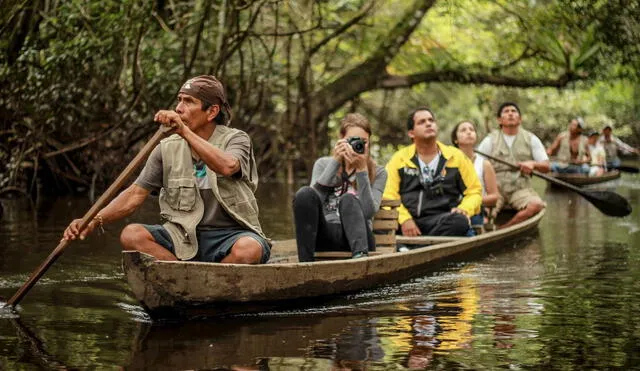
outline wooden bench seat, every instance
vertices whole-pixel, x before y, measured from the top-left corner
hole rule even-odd
[[[348,259],[352,257],[352,253],[349,251],[319,251],[315,252],[314,256],[318,261],[318,259],[322,260],[333,259]],[[375,256],[385,254],[389,252],[385,252],[373,251],[368,253],[368,256]]]
[[[403,236],[397,236],[396,240],[398,244],[417,245],[428,245],[447,242],[456,241],[460,239],[468,238],[470,237],[448,236],[417,236],[413,237]]]
[[[400,200],[382,200],[380,210],[375,214],[373,222],[373,229],[376,246],[376,251],[369,252],[369,256],[374,256],[396,252],[397,244],[411,245],[415,246],[420,245],[430,245],[454,241],[469,237],[439,236],[423,236],[409,237],[400,235],[396,237],[396,232],[399,226],[398,221],[398,217],[399,213],[397,209],[401,204]],[[346,259],[351,258],[351,252],[345,251],[319,251],[314,254],[316,260],[341,259]],[[478,235],[495,229],[492,218],[491,217],[489,223],[483,226],[472,226]]]

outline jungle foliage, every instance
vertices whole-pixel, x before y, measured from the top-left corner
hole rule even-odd
[[[27,0],[4,2],[0,20],[0,118],[0,189],[30,192],[40,184],[46,190],[61,191],[104,185],[114,178],[154,129],[153,112],[174,106],[177,88],[190,76],[213,73],[225,83],[234,113],[233,125],[251,134],[262,178],[306,176],[315,157],[328,151],[336,122],[347,111],[357,110],[371,117],[380,146],[376,147],[382,159],[392,146],[406,142],[405,113],[417,106],[431,105],[438,117],[443,132],[458,120],[470,117],[488,128],[493,124],[495,107],[504,99],[517,100],[524,108],[525,122],[546,136],[562,128],[571,115],[583,115],[594,127],[611,122],[636,144],[640,138],[638,72],[640,68],[640,5],[638,1],[554,0],[344,0],[340,1],[278,0],[68,0]]]

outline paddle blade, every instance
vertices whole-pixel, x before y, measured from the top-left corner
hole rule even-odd
[[[614,168],[622,172],[633,173],[640,173],[640,169],[638,167],[628,166],[619,166]]]
[[[608,191],[585,191],[581,194],[590,202],[602,212],[608,216],[623,217],[628,215],[632,212],[632,208],[627,199],[614,192]]]

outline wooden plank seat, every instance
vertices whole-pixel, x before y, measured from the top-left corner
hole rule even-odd
[[[397,209],[401,204],[401,200],[382,200],[380,210],[375,214],[373,224],[373,229],[376,246],[376,252],[383,253],[392,253],[396,251],[396,232],[398,228],[398,217],[399,213]]]
[[[469,237],[449,236],[432,236],[422,235],[420,236],[411,237],[407,236],[397,236],[396,239],[397,243],[401,244],[414,245],[429,245],[454,241],[467,238]]]
[[[352,253],[349,251],[319,251],[314,253],[314,257],[318,260],[341,259],[348,259],[352,257]],[[368,256],[375,256],[385,254],[389,252],[372,251],[368,253]]]

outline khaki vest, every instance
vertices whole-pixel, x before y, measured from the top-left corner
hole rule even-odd
[[[557,162],[564,166],[568,166],[571,161],[570,136],[569,132],[566,133],[561,141],[556,158]],[[582,160],[585,155],[584,149],[586,145],[587,139],[585,136],[580,135],[579,140],[579,147],[578,151],[577,160]]]
[[[507,145],[501,130],[491,132],[492,156],[513,163],[532,160],[531,138],[533,134],[521,128],[520,128],[511,148]],[[509,166],[497,162],[491,161],[494,167],[496,174],[496,179],[502,195],[509,195],[518,190],[531,187],[530,177],[523,176],[519,170],[514,170]]]
[[[182,260],[187,260],[196,256],[198,249],[198,242],[196,236],[196,228],[204,214],[204,204],[197,187],[191,149],[186,140],[178,135],[173,135],[161,141],[161,148],[163,167],[163,187],[160,191],[159,200],[161,216],[167,221],[164,225],[172,239],[177,257]],[[215,197],[227,213],[242,226],[264,237],[258,218],[258,206],[254,195],[258,182],[258,178],[253,149],[251,149],[249,174],[244,174],[241,179],[226,177],[217,174],[207,167],[206,172]],[[224,150],[232,136],[240,130],[218,125],[208,142],[218,148]]]

